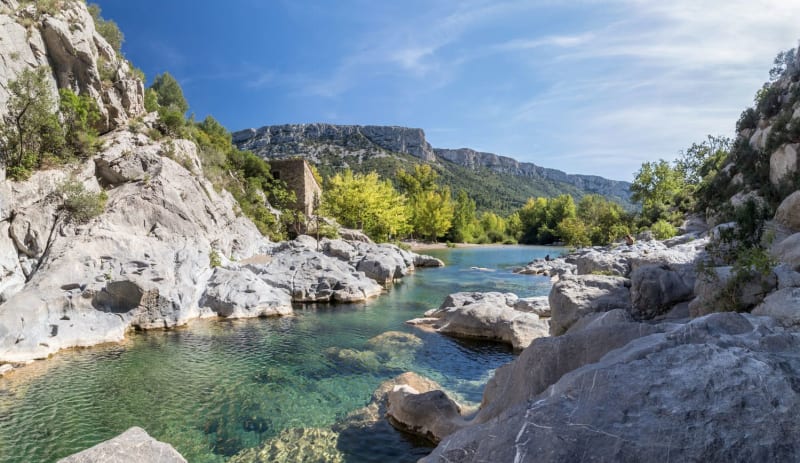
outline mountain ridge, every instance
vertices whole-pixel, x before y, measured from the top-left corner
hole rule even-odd
[[[474,171],[488,170],[504,176],[507,181],[511,177],[524,180],[531,179],[555,185],[555,189],[574,194],[600,194],[631,208],[629,182],[608,179],[594,175],[569,174],[560,170],[543,167],[529,162],[522,162],[510,157],[466,148],[453,149],[432,147],[427,140],[423,129],[398,126],[342,125],[322,123],[270,125],[233,132],[233,142],[239,149],[249,150],[266,159],[276,159],[300,155],[318,164],[334,161],[331,156],[339,157],[343,166],[350,167],[354,162],[363,163],[365,159],[390,156],[394,153],[406,154],[426,162],[442,164],[446,167],[448,163]],[[516,198],[519,203],[528,198]]]

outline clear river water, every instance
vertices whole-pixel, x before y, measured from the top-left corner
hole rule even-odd
[[[125,343],[64,352],[47,361],[35,363],[0,380],[0,463],[51,462],[115,436],[132,426],[140,426],[156,439],[170,443],[192,463],[222,463],[239,451],[259,445],[292,428],[332,428],[350,412],[366,405],[378,384],[405,371],[413,371],[437,381],[465,404],[479,404],[485,383],[497,367],[514,359],[514,353],[503,344],[459,340],[409,327],[403,321],[421,316],[424,311],[439,306],[448,294],[459,291],[490,291],[513,292],[522,297],[548,294],[549,278],[511,274],[512,268],[560,250],[552,248],[524,246],[498,246],[428,251],[446,262],[445,268],[421,270],[403,280],[382,296],[366,303],[298,306],[293,317],[226,321],[208,320],[194,322],[179,330],[133,333]],[[385,425],[370,433],[341,433],[334,444],[346,462],[411,462],[430,452],[430,447]],[[412,333],[423,341],[412,353],[382,358],[378,367],[368,362],[342,362],[330,353],[334,349],[352,349],[357,352],[368,352],[368,340],[389,330]],[[474,270],[473,266],[489,268],[493,271]]]

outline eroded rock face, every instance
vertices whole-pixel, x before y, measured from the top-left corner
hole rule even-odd
[[[95,29],[93,20],[84,2],[66,2],[54,17],[32,9],[18,9],[0,16],[0,55],[8,57],[0,66],[0,82],[8,82],[17,78],[23,70],[46,66],[51,68],[50,86],[52,94],[56,96],[58,88],[68,88],[80,94],[90,95],[97,103],[101,114],[101,120],[98,128],[103,132],[109,131],[144,113],[143,97],[144,91],[143,83],[134,75],[125,59],[117,54],[106,41]],[[0,87],[0,113],[4,112],[5,104],[9,96],[7,85]],[[104,81],[101,77],[100,66],[108,67],[102,72],[113,74],[113,79]],[[34,22],[29,30],[22,25],[27,22]]]
[[[550,334],[556,336],[565,333],[569,327],[582,317],[590,313],[607,311],[618,308],[630,311],[631,307],[630,288],[630,280],[616,276],[594,275],[580,275],[561,279],[552,288],[549,297],[549,303],[552,314],[550,321]]]
[[[59,460],[58,463],[135,463],[148,462],[171,463],[186,463],[186,461],[171,445],[155,440],[139,427],[133,427],[118,436],[81,452]]]
[[[549,328],[547,319],[542,319],[533,312],[523,312],[514,308],[518,300],[516,295],[509,293],[483,293],[465,292],[450,294],[439,309],[425,313],[426,318],[411,320],[406,323],[419,326],[429,326],[441,333],[457,337],[484,339],[499,341],[510,344],[514,349],[524,349],[536,338],[548,335]]]
[[[509,366],[500,368],[485,395],[498,398],[484,406],[474,424],[446,437],[424,462],[511,461],[526,462],[579,461],[589,454],[595,461],[660,461],[667,455],[676,461],[795,461],[800,455],[800,444],[792,437],[800,434],[800,394],[793,385],[800,380],[800,335],[783,329],[769,318],[730,313],[717,313],[655,333],[656,327],[647,327],[631,341],[623,338],[618,348],[582,364],[574,360],[590,355],[595,343],[586,344],[590,332],[581,332],[583,337],[565,336],[538,340]],[[555,363],[555,359],[575,362],[565,368],[556,363],[563,375],[539,382],[521,375],[551,371],[529,362],[536,359]],[[496,384],[523,389],[522,394],[497,389]],[[536,352],[539,346],[553,345],[550,352]],[[619,337],[621,329],[614,329],[607,334]],[[505,400],[502,406],[489,406],[499,400]]]
[[[318,253],[301,244],[293,243],[291,245],[274,253],[270,262],[266,264],[250,264],[246,266],[261,279],[270,285],[289,291],[294,302],[351,302],[362,301],[379,295],[383,289],[380,285],[342,260]]]
[[[262,157],[278,157],[299,152],[307,142],[325,142],[343,147],[364,149],[377,148],[392,152],[409,154],[426,161],[435,161],[435,156],[432,148],[426,140],[422,129],[399,127],[339,125],[317,123],[313,124],[294,124],[264,127],[239,131],[233,134],[233,141],[241,149],[251,150]]]
[[[221,268],[217,268],[207,283],[205,291],[199,303],[201,307],[208,307],[220,316],[238,318],[268,316],[288,315],[292,313],[291,297],[287,291],[270,286],[247,269],[232,270]]]
[[[122,178],[106,191],[108,198],[105,213],[85,224],[73,224],[59,208],[58,186],[67,179],[67,172],[58,170],[37,172],[26,182],[10,182],[12,188],[0,191],[0,203],[14,205],[9,231],[4,245],[17,248],[22,275],[11,274],[18,281],[27,280],[25,287],[7,285],[3,294],[6,301],[0,307],[0,360],[19,361],[46,357],[62,348],[120,341],[129,328],[167,328],[183,324],[193,318],[216,315],[212,310],[201,308],[198,302],[212,273],[209,263],[209,253],[215,249],[226,262],[228,257],[238,259],[265,252],[272,246],[247,219],[234,215],[234,199],[226,192],[219,193],[201,176],[190,173],[177,162],[158,154],[165,151],[163,144],[125,132],[114,132],[104,139],[107,149],[97,159],[131,158],[124,163],[141,167],[139,176],[125,174],[125,169],[119,168]],[[90,159],[76,169],[75,179],[90,191],[100,191],[98,165]],[[185,154],[196,157],[196,151]],[[195,145],[186,143],[189,150]]]

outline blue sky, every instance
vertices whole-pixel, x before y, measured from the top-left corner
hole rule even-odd
[[[127,38],[122,50],[149,77],[168,70],[179,80],[198,119],[210,113],[231,130],[274,124],[319,122],[423,127],[432,146],[447,148],[471,147],[574,173],[593,174],[629,181],[643,161],[676,157],[679,151],[710,134],[732,135],[735,121],[764,81],[776,52],[795,46],[800,35],[800,0],[574,0],[522,0],[518,1],[454,0],[385,1],[367,0],[309,1],[205,0],[99,0],[104,17],[116,20]]]

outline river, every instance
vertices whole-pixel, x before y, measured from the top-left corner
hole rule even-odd
[[[133,333],[125,343],[64,352],[0,379],[0,463],[51,462],[115,436],[132,426],[140,426],[157,439],[171,444],[192,463],[220,463],[244,448],[255,447],[290,428],[329,428],[348,413],[365,405],[380,382],[410,370],[434,379],[464,403],[479,404],[483,387],[495,368],[514,359],[513,351],[501,344],[458,340],[434,333],[425,333],[403,323],[440,304],[447,294],[459,291],[509,291],[523,297],[548,294],[550,284],[548,278],[512,274],[510,269],[559,250],[552,248],[524,246],[496,246],[429,251],[448,265],[441,269],[423,269],[397,283],[389,292],[367,303],[297,306],[293,317],[229,321],[203,320],[177,330]],[[385,426],[381,432],[339,440],[337,446],[346,461],[412,462],[431,451],[425,445]],[[410,355],[396,357],[378,367],[331,361],[331,348],[364,351],[367,340],[386,331],[404,331],[418,336],[423,343]],[[489,268],[493,271],[473,270],[473,266]]]

